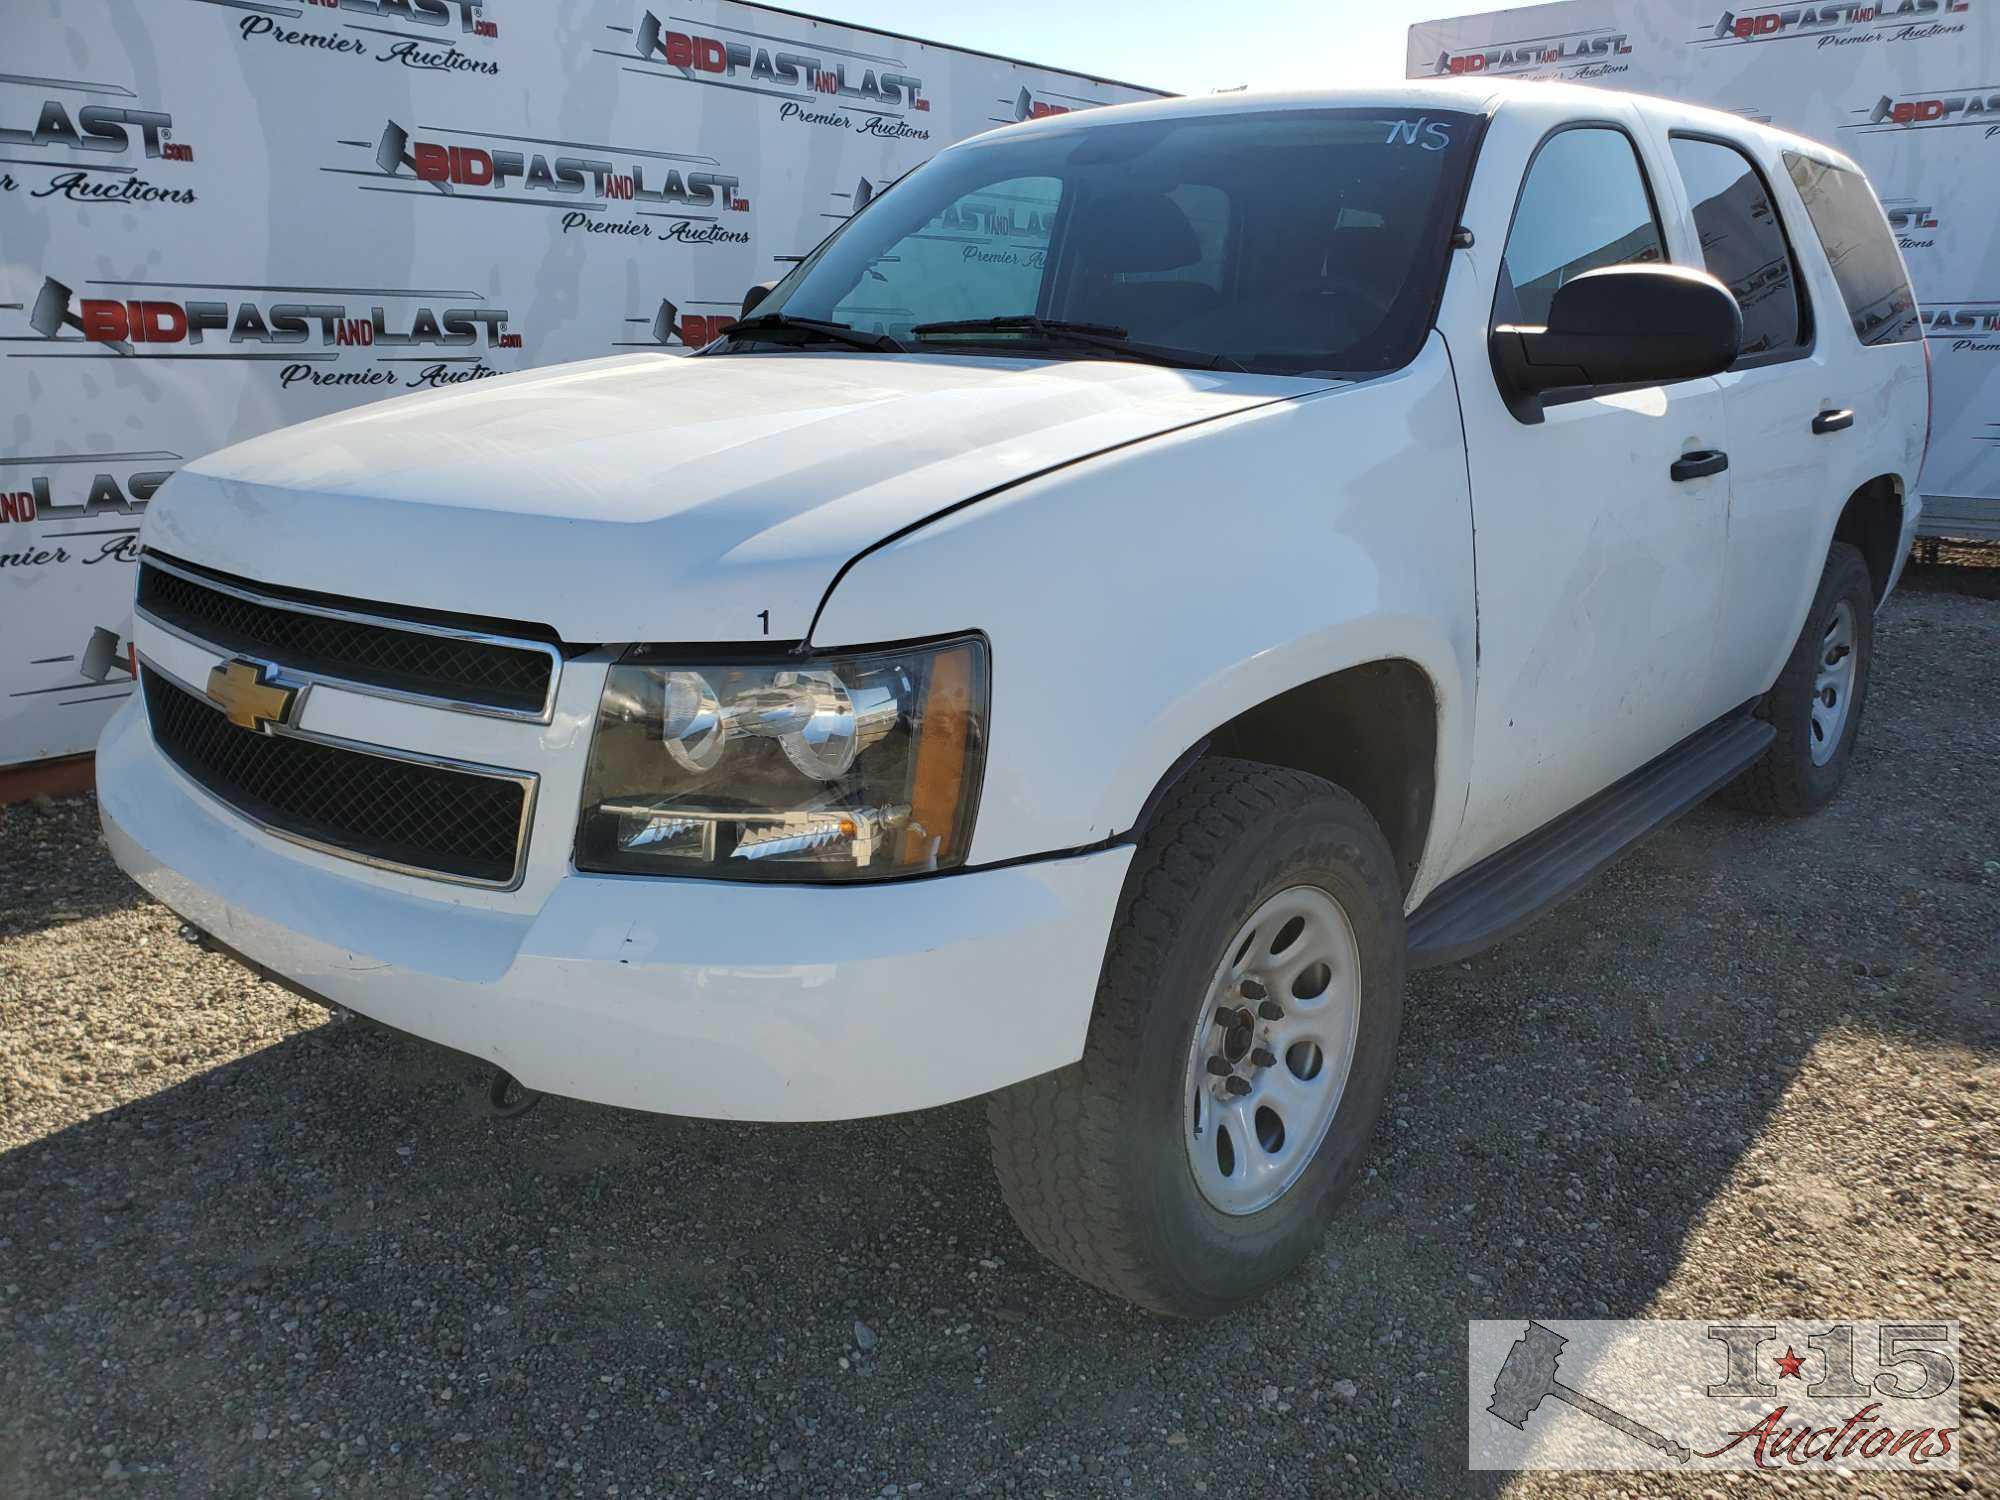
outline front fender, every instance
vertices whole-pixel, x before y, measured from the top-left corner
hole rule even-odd
[[[1443,343],[1434,336],[1412,366],[1387,377],[1316,393],[1161,437],[1067,467],[949,515],[857,560],[823,606],[813,645],[835,647],[980,629],[993,645],[988,767],[970,860],[979,865],[1089,845],[1128,831],[1160,778],[1203,736],[1243,711],[1305,682],[1369,660],[1408,659],[1429,676],[1439,705],[1437,801],[1413,899],[1427,887],[1464,809],[1476,652],[1470,497],[1455,386]]]

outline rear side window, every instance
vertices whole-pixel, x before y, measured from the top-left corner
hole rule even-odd
[[[1581,274],[1608,266],[1664,261],[1663,240],[1648,188],[1631,141],[1622,131],[1607,127],[1568,128],[1549,138],[1535,157],[1523,185],[1503,260],[1495,312],[1496,324],[1545,325],[1554,291]]]
[[[1731,289],[1742,310],[1744,323],[1743,360],[1798,351],[1805,337],[1805,324],[1791,250],[1766,184],[1753,163],[1738,149],[1716,141],[1675,135],[1671,143],[1677,167],[1688,190],[1706,270]]]
[[[1915,298],[1885,216],[1866,180],[1858,173],[1788,152],[1784,158],[1830,263],[1857,336],[1866,345],[1920,341],[1922,328]]]

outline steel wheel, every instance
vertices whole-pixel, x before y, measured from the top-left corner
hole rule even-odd
[[[1171,786],[1137,844],[1109,941],[1081,1059],[988,1096],[994,1163],[1010,1210],[1032,1245],[1084,1280],[1161,1313],[1213,1317],[1264,1293],[1309,1259],[1361,1167],[1389,1091],[1402,1012],[1406,936],[1397,861],[1372,816],[1350,793],[1304,772],[1226,757],[1204,757]]]
[[[1214,1208],[1233,1217],[1257,1213],[1281,1199],[1316,1155],[1338,1108],[1352,1067],[1360,1012],[1360,960],[1355,933],[1341,906],[1319,887],[1301,885],[1278,893],[1262,904],[1231,940],[1203,1001],[1186,1065],[1183,1128],[1189,1167],[1203,1198]]]
[[[1811,760],[1816,766],[1824,766],[1838,750],[1849,715],[1857,668],[1855,615],[1849,600],[1837,600],[1824,628],[1811,704]]]

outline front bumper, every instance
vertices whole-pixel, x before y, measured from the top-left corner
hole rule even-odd
[[[1127,847],[999,869],[874,885],[806,887],[566,874],[513,907],[475,904],[453,887],[372,871],[283,843],[213,801],[159,755],[136,694],[106,728],[97,757],[103,829],[118,864],[158,900],[251,961],[364,1016],[493,1062],[533,1089],[624,1107],[701,1117],[777,1121],[853,1118],[930,1107],[986,1092],[1076,1061],[1081,1054],[1110,924],[1131,852]]]

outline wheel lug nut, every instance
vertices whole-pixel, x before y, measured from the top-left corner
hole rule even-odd
[[[1234,1073],[1231,1065],[1221,1057],[1211,1056],[1206,1063],[1206,1070],[1210,1075],[1218,1077],[1229,1077]]]
[[[1248,1094],[1251,1090],[1251,1086],[1246,1080],[1232,1075],[1226,1082],[1225,1086],[1230,1094],[1240,1096]]]
[[[1258,1014],[1260,1018],[1268,1022],[1274,1022],[1284,1019],[1284,1013],[1282,1008],[1277,1002],[1267,999],[1258,1006]]]
[[[1253,1001],[1264,998],[1267,992],[1264,986],[1260,981],[1246,978],[1240,982],[1239,987],[1240,992],[1245,998]]]
[[[1275,1066],[1277,1060],[1274,1054],[1266,1048],[1258,1047],[1251,1054],[1251,1059],[1258,1067],[1267,1068]]]

